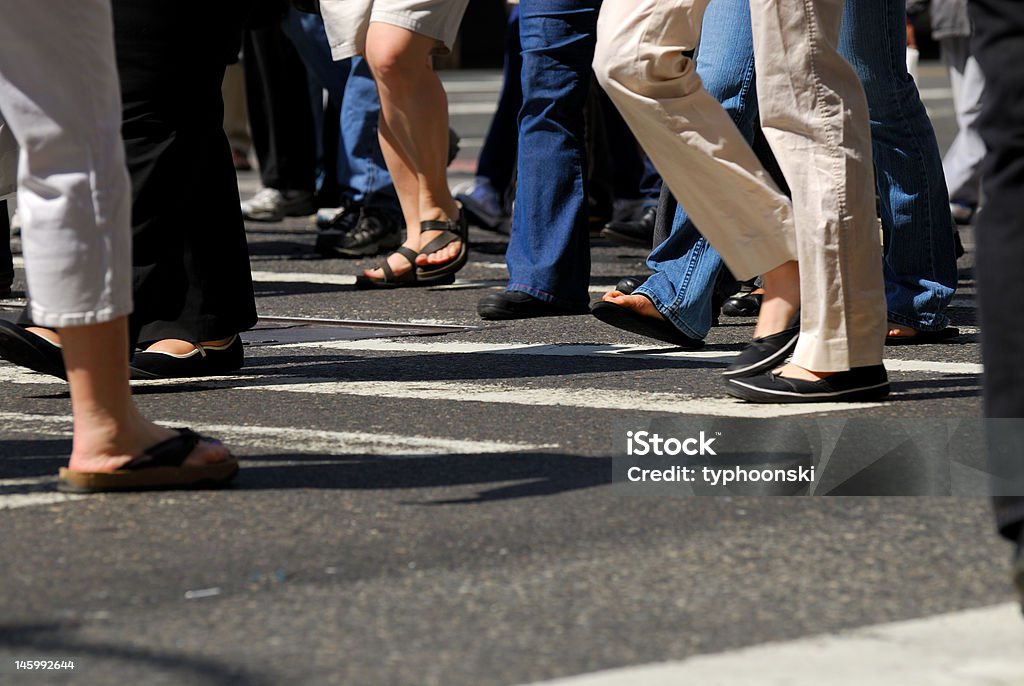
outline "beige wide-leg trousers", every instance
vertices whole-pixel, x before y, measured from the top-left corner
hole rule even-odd
[[[881,363],[886,321],[881,252],[875,221],[874,186],[866,99],[855,72],[836,52],[843,0],[750,0],[761,125],[792,191],[792,203],[780,193],[719,103],[703,89],[693,61],[681,54],[697,47],[703,15],[709,0],[604,0],[599,21],[595,72],[675,196],[738,278],[750,278],[796,258],[800,263],[801,333],[792,361],[812,371],[838,371]]]

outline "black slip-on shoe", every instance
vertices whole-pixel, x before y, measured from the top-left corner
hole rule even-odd
[[[816,381],[786,378],[770,373],[752,377],[726,379],[726,389],[729,395],[752,402],[763,403],[793,403],[870,401],[882,399],[889,393],[889,383],[884,365],[873,365],[836,373],[826,378]]]
[[[579,315],[587,312],[587,307],[569,308],[549,303],[522,292],[516,291],[505,291],[507,292],[488,294],[479,300],[477,310],[480,317],[487,320],[505,320],[551,316]]]
[[[722,374],[727,378],[737,378],[754,376],[778,366],[788,357],[795,345],[799,336],[800,328],[798,323],[776,334],[752,340]]]
[[[19,366],[66,380],[66,371],[60,347],[16,324],[0,319],[0,357]]]
[[[690,337],[677,328],[669,321],[664,319],[658,319],[640,314],[634,310],[606,301],[599,301],[592,305],[590,311],[598,320],[615,327],[636,334],[672,344],[683,348],[692,349],[703,347],[704,341],[700,339]]]
[[[216,346],[205,346],[197,344],[194,350],[186,354],[177,354],[155,351],[140,351],[135,353],[130,364],[131,379],[179,378],[213,376],[224,374],[240,369],[244,363],[244,353],[241,339],[236,333],[227,344]]]

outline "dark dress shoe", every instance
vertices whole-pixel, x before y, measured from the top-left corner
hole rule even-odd
[[[16,324],[0,319],[0,357],[16,365],[66,380],[66,371],[60,347]]]
[[[651,249],[653,245],[654,228],[657,217],[657,207],[647,207],[638,219],[629,221],[612,221],[607,223],[601,231],[601,236],[617,244],[631,246],[637,246]]]
[[[240,369],[244,362],[243,344],[237,333],[228,343],[217,346],[204,346],[197,343],[195,349],[189,353],[182,355],[156,351],[140,351],[135,353],[130,364],[131,379],[178,378],[212,376],[224,374]]]
[[[495,293],[484,296],[478,303],[477,311],[480,317],[487,320],[504,320],[552,316],[559,316],[585,314],[588,309],[584,306],[577,308],[570,308],[546,302],[519,291],[507,291],[502,293]]]
[[[792,403],[866,401],[878,400],[888,395],[890,387],[884,365],[864,366],[837,373],[817,381],[788,378],[769,373],[758,376],[741,378],[729,378],[726,382],[726,389],[729,395],[752,402],[765,403]]]
[[[625,295],[630,295],[645,282],[645,279],[637,277],[624,277],[618,281],[615,287],[615,290]]]
[[[722,314],[734,317],[753,317],[758,316],[763,298],[762,294],[758,293],[748,293],[741,295],[736,295],[727,299],[722,305],[721,310]]]

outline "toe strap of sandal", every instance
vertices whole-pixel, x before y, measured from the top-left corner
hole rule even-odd
[[[415,276],[416,259],[420,253],[404,245],[397,248],[392,254],[398,254],[406,259],[412,268],[413,280]],[[396,280],[394,272],[389,263],[387,257],[381,261],[380,266],[385,275],[385,281],[391,282]]]
[[[421,232],[438,230],[442,232],[439,236],[435,237],[419,250],[421,254],[429,254],[437,251],[456,241],[466,242],[466,238],[463,234],[463,227],[461,222],[456,220],[438,221],[440,220],[421,221]]]

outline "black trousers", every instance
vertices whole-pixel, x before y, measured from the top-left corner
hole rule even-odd
[[[1015,306],[1006,298],[1019,286],[1021,269],[1024,264],[1024,214],[1020,211],[1024,191],[1024,71],[1020,66],[1024,60],[1024,4],[1017,0],[971,0],[969,8],[976,29],[971,46],[986,78],[983,109],[977,125],[989,151],[983,169],[983,184],[986,204],[978,219],[976,271],[979,282],[982,353],[985,370],[984,391],[985,415],[990,418],[1018,418],[1004,431],[990,432],[990,458],[1001,453],[999,470],[1012,469],[1017,479],[1024,479],[1024,323]],[[1001,532],[1009,538],[1018,539],[1024,519],[1024,497],[1002,497],[995,500],[996,517]]]
[[[129,320],[133,342],[143,343],[172,337],[194,342],[219,339],[250,328],[257,320],[243,220],[229,145],[222,128],[223,104],[220,90],[226,64],[238,54],[243,10],[238,0],[163,2],[159,0],[112,0],[116,50],[123,104],[122,133],[132,187],[133,271],[134,311]]]
[[[12,285],[14,276],[13,263],[13,257],[10,244],[11,238],[10,225],[8,215],[7,201],[0,201],[0,292],[4,292]]]
[[[315,188],[316,166],[316,134],[307,71],[291,41],[287,38],[279,23],[265,28],[245,30],[243,54],[247,98],[254,150],[258,159],[262,185],[269,188],[313,192]]]

